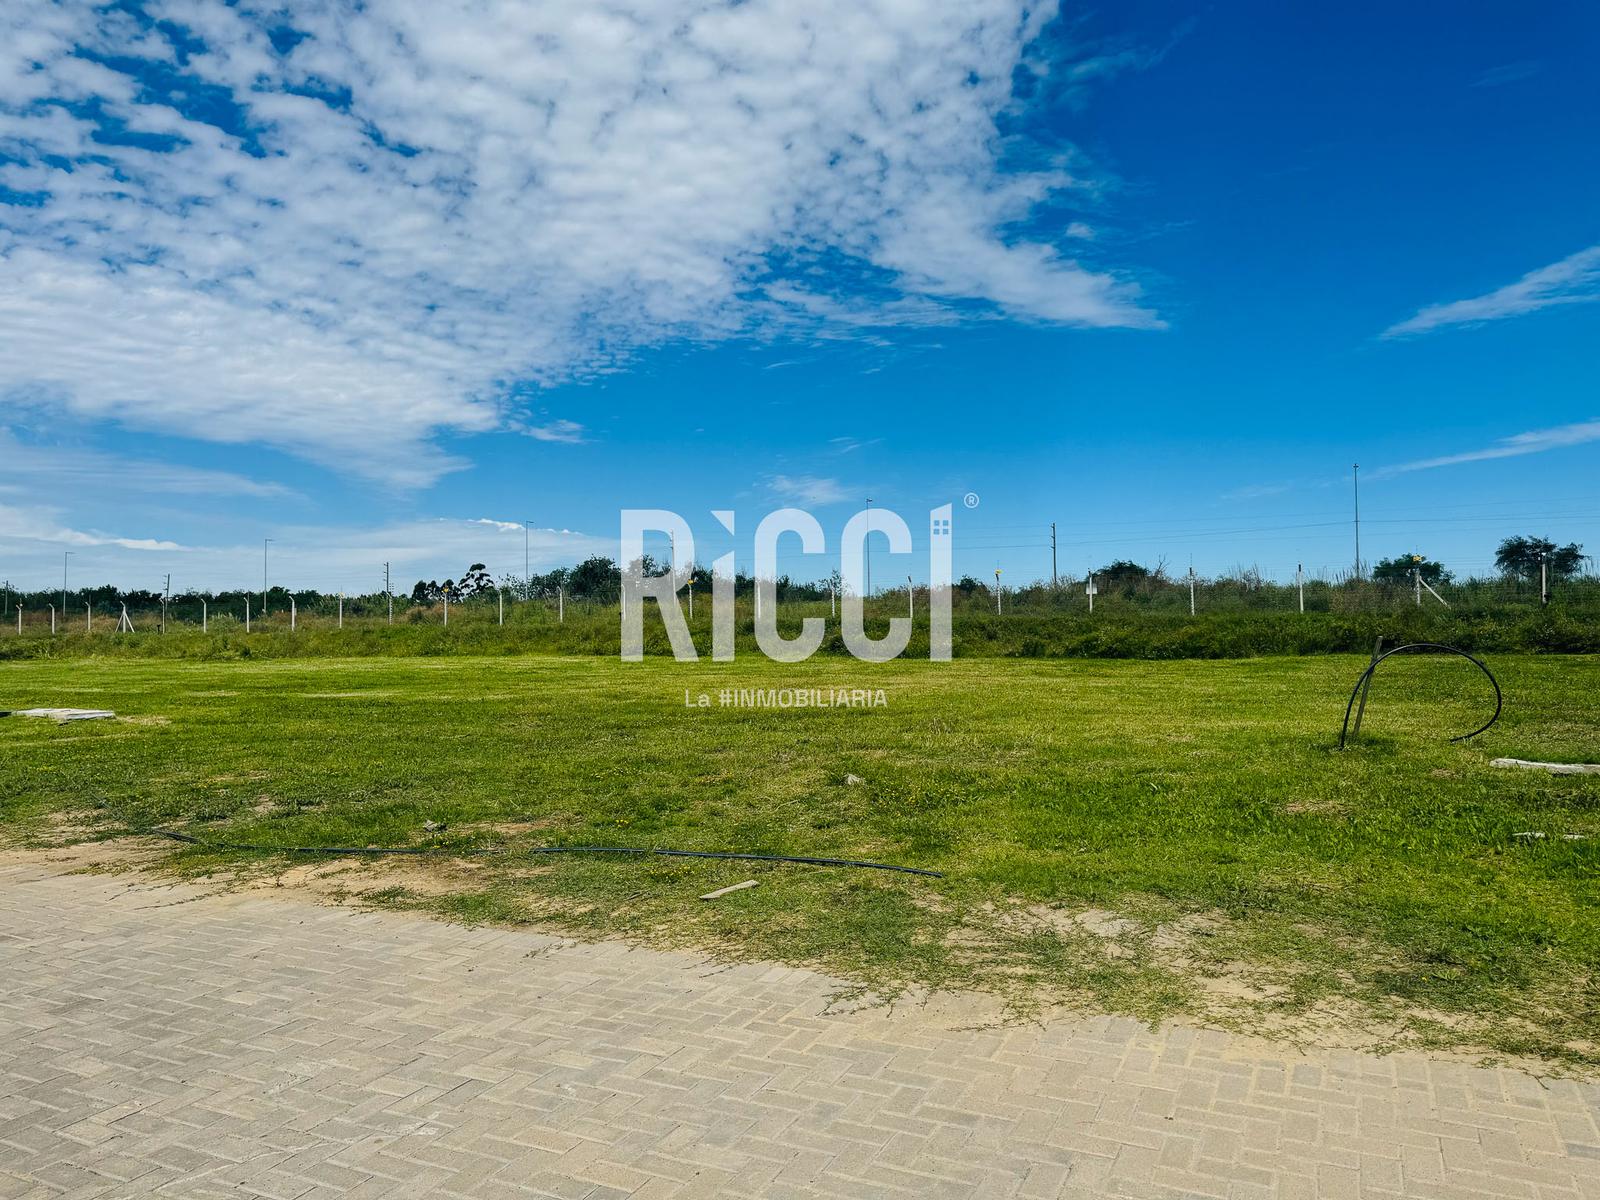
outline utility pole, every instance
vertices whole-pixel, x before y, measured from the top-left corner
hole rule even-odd
[[[1001,569],[997,568],[995,571],[995,577],[996,583],[995,588],[996,610],[997,615],[1001,615],[1002,609],[1001,574]]]
[[[1056,588],[1058,583],[1057,566],[1057,540],[1056,523],[1052,522],[1050,527],[1051,535],[1052,567],[1052,589]]]
[[[1541,589],[1541,606],[1548,606],[1550,598],[1548,586],[1547,561],[1546,553],[1541,550],[1539,554]]]
[[[164,634],[167,628],[167,613],[170,596],[170,572],[165,577],[162,604],[161,627],[161,633]]]
[[[268,571],[267,546],[273,539],[265,537],[263,547],[263,587],[261,613],[263,620],[267,613]]]
[[[865,573],[866,577],[865,584],[866,597],[870,599],[872,593],[871,588],[871,545],[870,536],[871,530],[870,511],[872,502],[870,498],[866,498],[866,510],[868,514],[867,530],[863,540],[866,548],[865,559]]]
[[[1304,583],[1303,564],[1297,564],[1296,580],[1297,584],[1299,613],[1304,614]]]
[[[392,625],[393,615],[393,596],[390,578],[390,563],[386,561],[384,564],[385,592],[387,600],[388,615],[387,618],[388,623]]]
[[[1193,566],[1190,566],[1188,576],[1190,607],[1191,617],[1196,616],[1196,578]]]
[[[1359,463],[1354,463],[1353,469],[1354,521],[1355,557],[1354,569],[1355,577],[1358,582],[1362,577],[1362,568],[1360,546],[1359,491]]]

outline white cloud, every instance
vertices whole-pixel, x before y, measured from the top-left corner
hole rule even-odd
[[[1416,471],[1525,455],[1600,441],[1600,419],[1545,429],[1524,432],[1501,439],[1491,447],[1382,468],[1370,473],[1369,478],[1378,479]]]
[[[132,538],[96,531],[85,531],[72,528],[60,523],[53,509],[25,506],[0,505],[0,547],[18,543],[44,543],[50,546],[49,552],[52,562],[59,562],[62,547],[111,547],[134,551],[182,551],[186,548],[173,542],[158,539]],[[7,554],[8,559],[14,562],[24,556],[16,554]]]
[[[99,496],[111,495],[148,497],[151,493],[216,497],[278,498],[295,494],[280,484],[254,480],[231,472],[126,458],[88,449],[36,445],[21,440],[5,428],[0,428],[0,459],[7,482],[0,489],[8,493],[90,491]]]
[[[766,483],[770,494],[786,503],[795,503],[807,506],[821,506],[856,499],[860,494],[859,490],[848,487],[834,477],[794,476],[780,474],[769,477]]]
[[[1412,317],[1387,329],[1382,336],[1392,338],[1429,332],[1446,326],[1478,323],[1521,315],[1556,305],[1591,302],[1600,297],[1600,244],[1580,251],[1562,260],[1530,272],[1514,283],[1477,297],[1425,307]]]
[[[388,561],[396,592],[408,591],[417,578],[457,578],[471,562],[484,562],[496,578],[523,573],[525,536],[522,524],[484,519],[419,519],[366,528],[307,525],[274,526],[268,561],[269,578],[274,585],[360,594],[382,591],[383,565]],[[62,524],[54,509],[0,505],[0,557],[10,582],[30,589],[60,586],[63,548],[74,550],[69,570],[74,584],[114,581],[124,587],[154,587],[170,571],[174,590],[257,587],[262,576],[262,542],[226,545],[198,545],[72,529]],[[534,571],[572,564],[595,554],[617,557],[617,540],[566,530],[532,528],[525,537],[529,562]]]
[[[523,430],[528,436],[541,441],[574,444],[585,442],[585,428],[582,424],[566,419],[559,419],[543,425],[528,425]]]
[[[402,485],[424,484],[457,465],[432,439],[517,425],[521,381],[553,384],[619,365],[636,349],[667,340],[945,321],[972,309],[1077,326],[1159,326],[1126,278],[1007,234],[1043,199],[1082,185],[1063,168],[1002,172],[997,117],[1012,102],[1011,75],[1052,12],[1017,0],[820,0],[811,4],[686,0],[603,8],[586,1],[397,0],[381,5],[305,4],[289,11],[302,40],[281,54],[268,32],[286,19],[279,6],[163,0],[159,30],[111,7],[14,5],[0,23],[0,185],[44,202],[0,207],[0,392],[12,405],[49,404],[79,417],[224,442],[271,444],[330,466]],[[167,64],[187,94],[208,96],[207,124],[152,82],[122,70],[131,57]],[[181,26],[205,44],[178,56],[164,30]],[[576,421],[536,426],[547,442],[577,440]]]

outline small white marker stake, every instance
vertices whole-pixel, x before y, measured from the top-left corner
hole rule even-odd
[[[753,879],[707,893],[699,897],[702,900],[713,900],[731,893],[752,888],[758,886],[758,881]]]
[[[208,632],[208,608],[206,600],[202,599],[202,632]]]
[[[1094,598],[1097,593],[1097,589],[1092,574],[1088,576],[1086,587],[1086,594],[1088,598],[1088,611],[1092,615],[1094,604]]]

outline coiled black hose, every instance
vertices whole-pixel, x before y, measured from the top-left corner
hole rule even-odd
[[[1484,724],[1468,733],[1452,737],[1451,741],[1463,741],[1482,733],[1492,726],[1500,717],[1503,707],[1503,695],[1497,681],[1484,662],[1467,652],[1444,644],[1423,642],[1400,645],[1375,656],[1355,685],[1348,703],[1339,741],[1339,749],[1345,748],[1351,715],[1358,698],[1369,683],[1377,667],[1390,656],[1407,651],[1432,650],[1445,652],[1465,658],[1485,674],[1494,690],[1496,704],[1494,713]],[[1359,733],[1359,718],[1356,726]]]

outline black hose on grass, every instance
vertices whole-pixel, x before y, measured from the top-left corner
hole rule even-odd
[[[342,856],[355,855],[401,855],[455,857],[508,853],[532,855],[571,853],[608,853],[706,859],[751,861],[881,870],[943,879],[942,872],[921,868],[859,860],[733,852],[715,852],[671,849],[598,846],[545,846],[513,851],[488,847],[391,847],[279,846],[207,840],[170,830],[155,828],[146,832],[175,841],[209,849],[242,852]]]
[[[1484,732],[1498,721],[1503,709],[1503,695],[1497,680],[1484,662],[1471,654],[1458,648],[1442,644],[1425,642],[1404,644],[1376,655],[1358,680],[1349,700],[1339,740],[1339,749],[1345,748],[1352,710],[1379,665],[1390,656],[1407,651],[1430,650],[1446,652],[1466,659],[1473,664],[1487,677],[1493,688],[1496,702],[1494,713],[1487,722],[1470,732],[1450,738],[1452,742],[1467,740]],[[1360,719],[1358,714],[1356,731],[1359,735]]]

